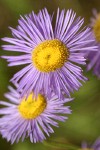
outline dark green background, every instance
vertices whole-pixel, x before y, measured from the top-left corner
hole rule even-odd
[[[64,123],[60,123],[60,128],[55,128],[55,133],[43,143],[35,144],[30,143],[30,141],[26,140],[22,143],[21,142],[17,144],[12,145],[4,140],[0,136],[0,150],[40,150],[38,149],[45,150],[61,150],[66,149],[70,150],[71,149],[66,147],[72,145],[80,146],[82,141],[85,140],[91,143],[98,137],[100,136],[100,80],[97,79],[97,77],[93,76],[91,70],[88,74],[85,70],[84,73],[89,79],[78,92],[76,92],[71,96],[76,98],[75,99],[74,101],[69,103],[70,106],[71,104],[71,109],[73,110],[72,115],[69,115],[69,119]],[[15,28],[16,27],[18,22],[16,21],[18,20],[20,15],[23,15],[29,13],[33,10],[36,14],[40,9],[46,7],[50,13],[57,10],[58,6],[61,9],[65,8],[66,10],[70,8],[77,12],[77,16],[81,16],[85,18],[85,24],[86,26],[89,22],[90,18],[92,15],[92,9],[95,8],[99,11],[100,11],[100,0],[0,0],[0,38],[7,36],[11,36],[11,34],[8,28],[8,26],[14,27]],[[9,82],[10,79],[16,71],[17,71],[22,67],[7,67],[7,64],[5,60],[0,59],[0,98],[1,100],[5,100],[4,96],[2,95],[7,91],[7,87],[10,83]],[[0,55],[4,54],[7,52],[3,52],[1,48],[0,49]],[[0,45],[2,45],[2,41],[0,39]]]

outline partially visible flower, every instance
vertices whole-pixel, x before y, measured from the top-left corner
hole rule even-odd
[[[27,96],[32,90],[36,96],[42,91],[45,95],[51,96],[52,90],[61,100],[63,97],[63,93],[70,97],[70,92],[74,92],[74,90],[78,90],[82,85],[81,81],[87,80],[87,78],[83,76],[82,69],[79,65],[85,65],[85,59],[83,56],[82,52],[92,51],[96,51],[96,46],[93,45],[94,41],[94,38],[89,28],[82,28],[83,22],[84,24],[84,20],[79,17],[75,20],[76,14],[72,10],[68,10],[66,13],[64,9],[60,12],[58,8],[56,20],[57,21],[53,20],[53,15],[49,15],[47,9],[44,9],[36,15],[33,11],[31,14],[27,15],[23,18],[22,16],[19,22],[17,29],[10,28],[12,32],[13,38],[3,38],[3,41],[9,42],[9,45],[3,45],[3,49],[9,51],[21,52],[21,56],[2,56],[9,62],[9,66],[15,66],[24,64],[28,65],[14,75],[11,81],[15,84],[19,84],[18,91],[22,91],[21,96],[23,97],[27,92]],[[53,24],[54,22],[54,28]]]
[[[100,150],[100,138],[99,138],[93,143],[95,144],[89,145],[85,142],[82,143],[82,148],[78,150]]]
[[[0,119],[0,134],[2,134],[2,137],[7,139],[7,141],[11,141],[11,143],[18,142],[21,138],[22,140],[22,141],[26,138],[30,137],[30,141],[35,143],[38,142],[42,142],[45,138],[46,140],[46,135],[49,136],[51,135],[49,134],[54,132],[52,126],[58,127],[58,125],[57,121],[61,121],[64,122],[67,118],[66,114],[70,114],[71,113],[71,109],[70,111],[69,106],[64,106],[64,104],[73,99],[69,98],[66,98],[63,100],[62,101],[58,100],[58,96],[52,94],[51,99],[49,99],[41,94],[40,93],[37,97],[37,101],[36,99],[33,99],[33,94],[30,94],[27,99],[28,100],[24,99],[26,98],[20,99],[20,95],[16,90],[9,86],[10,92],[4,95],[8,98],[10,102],[8,102],[0,101],[0,105],[3,105],[7,107],[5,107],[0,109],[0,115],[2,115]]]
[[[91,70],[89,69],[93,68],[93,73],[99,77],[100,79],[100,13],[97,13],[97,12],[94,8],[93,12],[94,18],[91,18],[91,21],[90,26],[91,26],[96,40],[98,47],[98,51],[94,51],[93,53],[93,51],[89,52],[87,58],[88,56],[89,62],[89,63],[87,67],[87,70]]]

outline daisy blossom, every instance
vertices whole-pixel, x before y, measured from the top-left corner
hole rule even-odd
[[[79,150],[100,150],[100,138],[99,138],[91,145],[89,145],[85,142],[82,143],[82,149]]]
[[[20,139],[24,140],[24,139],[29,137],[32,143],[41,142],[46,139],[46,136],[50,136],[50,133],[54,133],[53,126],[58,127],[58,125],[57,121],[61,121],[64,122],[67,118],[66,114],[71,114],[71,110],[70,110],[69,106],[64,106],[64,104],[73,99],[69,98],[65,98],[65,99],[60,101],[56,95],[52,94],[51,99],[49,99],[40,94],[37,96],[37,100],[33,99],[33,97],[31,93],[27,98],[27,101],[25,98],[21,99],[20,96],[20,95],[16,90],[11,87],[9,87],[10,90],[11,91],[6,94],[5,93],[5,97],[9,99],[9,102],[0,101],[0,105],[2,105],[5,107],[1,108],[0,109],[0,116],[1,114],[0,123],[0,134],[1,134],[3,138],[5,138],[13,144],[14,142],[18,142]]]
[[[9,66],[26,65],[23,69],[16,73],[11,80],[15,84],[19,84],[18,91],[22,91],[21,96],[23,97],[27,92],[27,96],[30,92],[34,91],[34,95],[37,96],[41,91],[50,98],[52,91],[57,95],[58,95],[59,99],[62,99],[64,93],[69,97],[71,92],[74,92],[74,90],[78,90],[82,85],[81,81],[88,80],[83,74],[80,65],[85,65],[85,59],[82,52],[86,51],[95,51],[97,46],[93,46],[94,38],[90,30],[90,28],[86,27],[82,29],[82,26],[85,20],[80,18],[81,17],[76,18],[76,13],[71,10],[62,10],[61,13],[59,9],[57,10],[56,21],[54,18],[54,13],[50,16],[46,8],[41,10],[37,15],[33,12],[30,14],[20,18],[18,22],[19,24],[16,29],[10,28],[12,32],[12,38],[5,37],[1,40],[8,42],[8,45],[3,45],[3,49],[9,51],[18,52],[22,52],[17,56],[2,56],[9,62]],[[54,22],[54,27],[53,25]]]
[[[96,43],[97,46],[98,44],[98,50],[93,52],[94,51],[89,52],[87,56],[87,57],[89,61],[89,63],[87,67],[87,70],[89,70],[93,68],[93,73],[97,76],[98,76],[99,79],[100,77],[100,13],[96,13],[98,12],[94,9],[93,12],[94,17],[91,18],[91,22],[90,25],[93,31],[95,37]]]

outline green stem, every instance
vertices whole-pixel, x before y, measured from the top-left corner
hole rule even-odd
[[[61,150],[65,149],[68,150],[66,149],[71,150],[75,150],[79,149],[79,147],[72,145],[71,145],[68,143],[61,143],[56,141],[48,140],[50,141],[45,141],[42,143],[46,146],[54,148],[63,149]]]

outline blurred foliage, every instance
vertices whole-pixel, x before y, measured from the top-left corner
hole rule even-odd
[[[68,103],[70,104],[73,111],[71,115],[69,115],[69,119],[64,123],[58,123],[60,124],[60,128],[55,128],[55,132],[50,138],[46,138],[48,139],[42,143],[34,144],[30,143],[30,141],[26,140],[22,143],[21,141],[17,144],[12,145],[8,143],[4,139],[0,138],[0,149],[3,150],[40,150],[38,149],[45,150],[62,150],[64,149],[73,150],[78,146],[80,146],[82,141],[84,140],[93,142],[98,136],[100,136],[100,86],[100,80],[96,79],[98,78],[94,76],[93,75],[91,71],[89,73],[85,72],[85,75],[90,79],[83,86],[79,91],[72,94],[72,97],[75,97],[75,100]],[[100,0],[15,0],[0,0],[0,38],[1,38],[5,36],[11,36],[11,34],[8,28],[8,26],[16,27],[18,21],[17,21],[20,16],[21,15],[29,13],[33,10],[36,14],[39,10],[45,7],[49,10],[50,13],[55,12],[58,7],[62,9],[65,8],[66,10],[70,8],[77,12],[77,16],[81,16],[85,18],[85,25],[89,24],[89,20],[92,15],[92,9],[95,8],[99,11],[100,11]],[[0,99],[5,99],[3,95],[7,90],[7,86],[9,85],[9,81],[10,79],[16,71],[20,69],[20,67],[15,67],[9,68],[8,69],[7,64],[4,60],[0,59]],[[4,53],[1,49],[0,54],[0,55],[4,54]],[[2,45],[2,41],[0,41],[0,45]],[[72,145],[76,145],[75,147]]]

